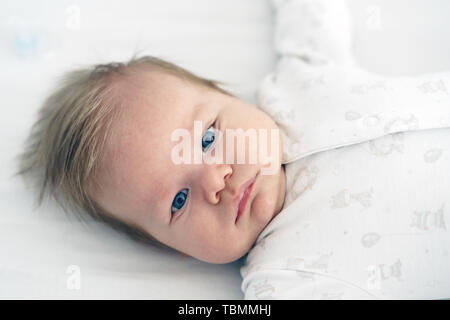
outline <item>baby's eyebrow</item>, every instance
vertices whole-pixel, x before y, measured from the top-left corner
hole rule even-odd
[[[196,104],[192,110],[191,115],[191,117],[187,117],[185,118],[189,119],[187,123],[189,125],[184,127],[185,128],[190,132],[191,136],[193,136],[194,121],[197,120],[199,120],[199,115],[201,115],[203,109],[201,108],[202,104],[200,103],[198,104]]]

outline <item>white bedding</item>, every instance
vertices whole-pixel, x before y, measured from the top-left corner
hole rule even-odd
[[[242,288],[247,299],[264,298],[289,299],[450,299],[450,233],[448,229],[450,198],[450,71],[405,77],[389,77],[372,74],[360,68],[353,60],[351,22],[345,2],[336,0],[273,0],[276,13],[275,46],[281,57],[274,71],[265,78],[258,92],[259,106],[273,117],[282,130],[283,146],[283,162],[286,166],[287,188],[283,209],[260,234],[242,269],[243,281]]]
[[[11,176],[15,168],[15,157],[20,150],[42,100],[48,93],[61,73],[76,66],[127,58],[137,51],[166,58],[204,76],[229,82],[228,89],[247,101],[255,101],[254,92],[263,76],[273,69],[276,59],[272,44],[272,13],[268,2],[260,0],[194,0],[190,1],[178,0],[126,1],[80,1],[72,2],[52,0],[34,2],[20,1],[0,1],[0,58],[2,69],[0,76],[0,99],[3,115],[0,119],[2,161],[0,189],[0,298],[69,298],[238,299],[245,297],[240,289],[241,279],[239,272],[242,261],[222,266],[210,265],[154,248],[139,246],[101,225],[93,224],[91,228],[84,227],[76,220],[68,218],[53,203],[34,211],[32,191],[26,189],[20,179]],[[359,62],[372,71],[393,74],[413,74],[426,71],[435,71],[450,67],[450,43],[441,39],[450,39],[449,2],[445,0],[386,1],[352,0],[350,4],[355,23],[355,54]],[[415,50],[417,42],[426,44],[419,50]],[[379,16],[381,25],[371,18]]]

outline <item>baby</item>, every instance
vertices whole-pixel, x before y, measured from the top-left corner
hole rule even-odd
[[[281,162],[281,138],[267,140],[268,133],[279,130],[276,123],[265,113],[253,105],[243,102],[219,87],[217,82],[201,78],[184,69],[157,58],[150,56],[132,59],[126,63],[112,63],[70,72],[65,78],[60,88],[46,100],[31,134],[27,149],[22,158],[20,174],[38,172],[41,203],[45,193],[52,194],[63,207],[67,204],[80,213],[85,213],[141,240],[155,240],[182,253],[210,263],[228,263],[241,257],[247,253],[265,226],[281,211],[285,196],[285,172]],[[235,144],[235,139],[245,142],[246,137],[258,138],[260,149],[268,150],[269,159],[256,161],[257,151],[254,144]],[[191,161],[190,153],[200,148],[202,161]],[[187,133],[179,138],[194,137],[177,144],[177,132]],[[224,134],[229,130],[235,130],[235,135]],[[238,159],[229,156],[237,153]],[[178,161],[181,154],[184,161]]]
[[[46,192],[139,239],[153,239],[184,254],[212,263],[228,263],[248,254],[241,272],[244,298],[326,299],[447,298],[450,291],[450,233],[447,229],[450,183],[450,108],[450,73],[446,72],[409,77],[385,77],[365,71],[356,64],[351,53],[352,46],[349,14],[343,0],[272,0],[276,18],[274,47],[281,57],[274,71],[263,79],[257,93],[257,106],[244,103],[220,88],[216,82],[204,79],[162,60],[150,57],[134,59],[125,64],[109,64],[70,73],[60,89],[46,101],[22,159],[21,173],[38,171],[42,198]]]

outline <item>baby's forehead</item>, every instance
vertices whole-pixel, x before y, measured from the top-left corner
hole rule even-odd
[[[200,119],[199,111],[204,103],[198,94],[191,88],[183,86],[182,82],[167,80],[165,84],[158,85],[159,90],[154,90],[156,86],[152,86],[152,82],[159,79],[150,79],[149,83],[141,83],[139,87],[139,96],[129,100],[127,104],[123,106],[123,111],[114,126],[114,137],[109,149],[111,164],[110,172],[117,176],[115,180],[140,180],[133,175],[145,174],[156,174],[160,172],[166,172],[171,165],[170,160],[171,149],[175,143],[171,138],[173,132],[178,129],[185,129],[192,133],[195,119]],[[159,177],[155,177],[155,181],[160,181]],[[149,91],[144,90],[149,85]],[[147,81],[145,77],[142,81]]]
[[[121,80],[125,82],[120,84],[120,87],[126,83],[130,83],[138,89],[143,90],[157,96],[169,92],[173,94],[185,94],[190,91],[200,90],[202,86],[193,80],[175,72],[157,69],[150,69],[147,67],[141,67],[141,68],[133,71],[129,77],[121,77]]]
[[[169,73],[159,72],[155,71],[149,72],[142,71],[132,75],[132,77],[120,79],[120,82],[115,84],[115,88],[112,92],[114,103],[118,105],[121,113],[120,124],[125,125],[124,129],[131,128],[143,121],[149,121],[154,127],[167,121],[169,116],[173,123],[179,118],[195,108],[196,100],[199,96],[196,86],[189,82]]]

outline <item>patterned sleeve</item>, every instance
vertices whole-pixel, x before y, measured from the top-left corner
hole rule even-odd
[[[245,278],[242,287],[246,300],[277,300],[281,299],[294,300],[346,300],[350,299],[367,300],[375,300],[379,299],[368,291],[349,282],[335,277],[307,272],[292,270],[271,270],[267,270],[256,272]]]

